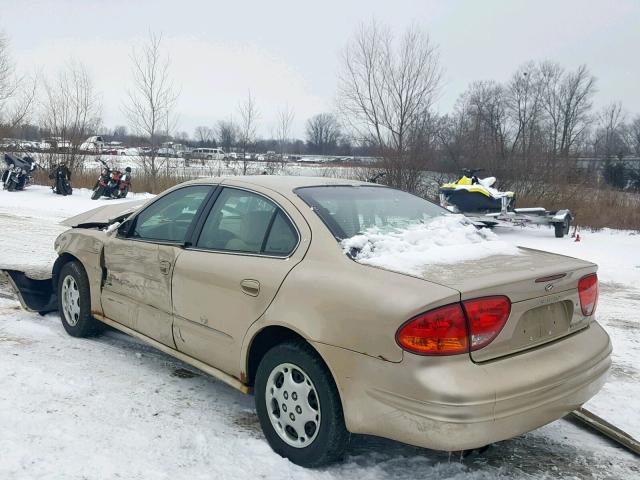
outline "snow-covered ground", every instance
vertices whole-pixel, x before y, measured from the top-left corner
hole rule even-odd
[[[66,335],[56,314],[41,316],[22,311],[6,285],[0,284],[0,479],[89,479],[118,478],[189,479],[292,478],[299,479],[378,478],[499,479],[525,478],[616,479],[640,478],[638,458],[567,420],[558,421],[523,436],[497,444],[481,455],[475,454],[467,458],[415,448],[390,441],[362,436],[354,437],[345,462],[323,470],[304,470],[273,454],[263,439],[253,407],[253,399],[127,336],[111,331],[96,339],[75,339]],[[600,264],[601,294],[597,316],[614,341],[613,371],[608,383],[587,407],[640,437],[639,410],[640,376],[640,235],[621,231],[581,232],[582,242],[554,238],[550,229],[495,230],[502,241],[589,259]],[[65,228],[57,224],[62,219],[103,204],[109,200],[90,201],[88,191],[77,190],[72,197],[54,196],[47,188],[34,186],[23,192],[0,192],[0,268],[15,267],[37,272],[46,271],[54,257],[52,244],[56,235]]]

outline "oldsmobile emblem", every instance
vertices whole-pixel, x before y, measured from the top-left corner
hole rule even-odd
[[[554,285],[552,284],[547,284],[545,287],[545,291],[550,292],[554,287]]]

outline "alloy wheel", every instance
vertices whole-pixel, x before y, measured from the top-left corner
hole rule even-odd
[[[71,326],[75,326],[80,318],[80,294],[77,283],[72,275],[67,275],[63,281],[61,292],[63,314],[66,322]]]
[[[271,423],[279,437],[288,445],[298,448],[302,448],[311,444],[317,436],[320,428],[321,413],[319,399],[315,386],[304,370],[292,363],[282,363],[274,368],[271,372],[266,383],[265,399],[267,410]]]

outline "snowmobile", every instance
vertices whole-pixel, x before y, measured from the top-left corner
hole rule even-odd
[[[32,175],[33,171],[38,167],[34,159],[29,156],[20,157],[15,155],[5,154],[4,159],[6,166],[2,174],[1,180],[3,184],[3,188],[9,191],[22,190],[31,183]]]
[[[126,198],[131,184],[131,168],[127,167],[124,172],[115,169],[111,169],[105,161],[99,160],[103,165],[103,168],[99,177],[93,189],[92,197],[93,201],[103,197],[114,199]]]
[[[461,178],[454,183],[445,183],[440,188],[440,205],[452,212],[464,214],[478,227],[512,226],[523,226],[529,224],[539,224],[553,226],[556,238],[561,238],[568,233],[573,218],[571,213],[568,209],[549,211],[541,207],[525,208],[515,208],[516,198],[514,192],[497,190],[494,186],[496,177],[479,178],[476,174],[484,169],[463,169]]]
[[[53,180],[52,189],[53,193],[65,196],[72,194],[72,188],[70,180],[71,178],[71,173],[68,167],[64,164],[59,164],[53,169],[49,175],[49,179]]]

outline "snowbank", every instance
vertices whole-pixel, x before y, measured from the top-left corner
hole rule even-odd
[[[496,255],[518,255],[518,248],[510,243],[499,240],[497,235],[486,229],[479,230],[461,215],[446,215],[422,224],[411,225],[405,228],[383,231],[377,228],[370,229],[363,233],[344,240],[342,244],[345,253],[352,255],[358,262],[412,275],[419,275],[428,264],[449,264]]]

